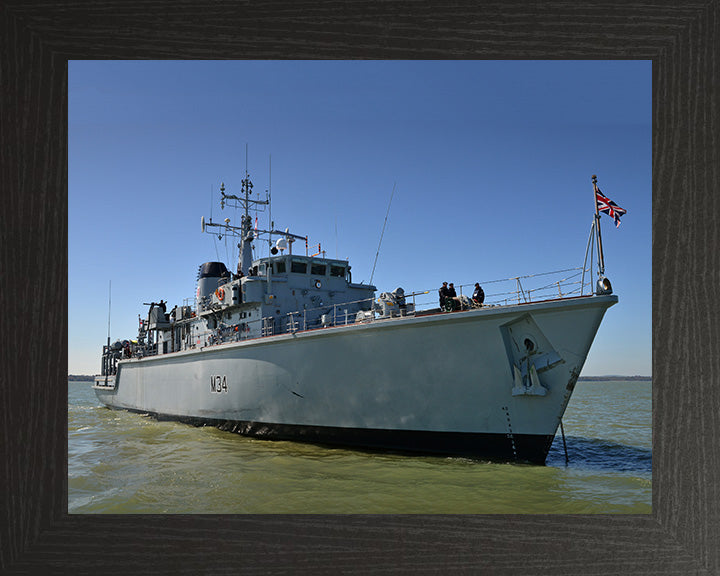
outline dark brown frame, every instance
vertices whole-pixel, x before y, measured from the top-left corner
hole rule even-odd
[[[496,1],[324,1],[122,1],[90,2],[7,0],[0,7],[0,344],[0,574],[92,574],[367,574],[371,573],[444,574],[720,574],[720,385],[718,227],[720,178],[720,1]],[[653,61],[653,511],[652,515],[344,516],[71,516],[67,515],[67,59],[174,58],[330,58],[645,59]]]

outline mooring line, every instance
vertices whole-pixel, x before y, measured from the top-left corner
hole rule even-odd
[[[564,448],[566,467],[569,463],[569,461],[565,437],[563,424],[561,419],[560,423],[563,446]]]

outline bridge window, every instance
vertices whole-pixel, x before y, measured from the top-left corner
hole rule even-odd
[[[298,273],[303,274],[307,273],[307,262],[303,261],[293,260],[291,264],[291,273]]]
[[[313,263],[311,266],[311,274],[313,275],[317,275],[324,276],[326,272],[326,267],[325,265]]]
[[[284,260],[279,260],[274,263],[275,274],[276,273],[285,273],[286,271],[286,264]]]
[[[330,268],[330,275],[336,277],[344,277],[345,273],[345,269],[343,266],[339,266],[331,265]]]

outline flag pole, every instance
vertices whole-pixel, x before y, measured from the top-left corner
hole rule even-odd
[[[598,212],[597,194],[599,193],[597,186],[597,176],[592,174],[592,179],[594,191],[595,219],[596,228],[598,244],[598,256],[599,276],[604,278],[604,258],[602,245],[599,210]]]

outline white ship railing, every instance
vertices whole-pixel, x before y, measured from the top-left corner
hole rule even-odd
[[[231,324],[221,323],[217,328],[194,334],[192,342],[186,343],[182,349],[204,348],[220,344],[355,324],[390,321],[394,318],[441,313],[437,288],[404,294],[405,306],[396,300],[392,304],[383,306],[381,300],[382,293],[372,298],[290,312],[280,317],[268,317]],[[482,307],[494,308],[512,305],[582,296],[586,294],[585,274],[589,271],[583,267],[479,282],[485,291],[485,299]],[[477,308],[469,298],[474,289],[475,282],[457,285],[456,289],[464,308]],[[134,350],[133,357],[157,356],[157,344]],[[109,350],[107,355],[112,365],[106,368],[114,374],[116,361],[125,357]],[[592,294],[591,282],[587,294]]]
[[[382,315],[378,297],[290,312],[281,317],[266,317],[233,325],[221,324],[218,328],[194,335],[194,340],[201,342],[191,347],[205,347],[226,343],[361,323],[384,321],[403,316],[424,315],[435,312],[440,313],[437,288],[405,294],[405,302],[409,305],[397,314]],[[497,307],[580,296],[585,294],[587,285],[583,281],[583,267],[479,282],[486,292],[483,307]],[[470,296],[474,289],[474,282],[456,286],[458,296]],[[542,279],[540,285],[530,285],[537,279]],[[364,311],[362,317],[358,317],[358,311]]]

